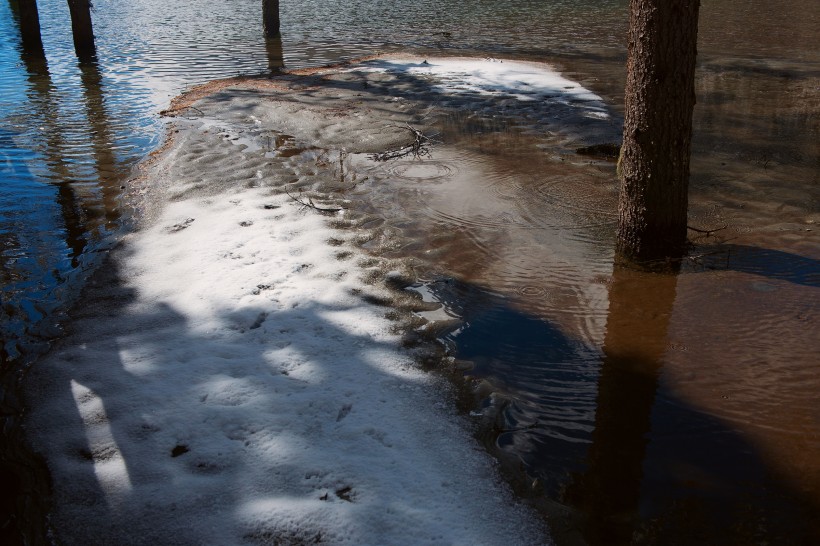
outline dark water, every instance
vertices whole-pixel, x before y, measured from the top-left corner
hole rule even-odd
[[[394,254],[417,260],[430,289],[463,324],[443,337],[455,357],[473,364],[470,376],[491,382],[496,394],[475,412],[493,423],[496,433],[490,440],[524,493],[542,504],[559,541],[602,543],[811,543],[820,511],[820,343],[818,336],[820,230],[820,11],[812,0],[726,2],[703,0],[689,224],[702,229],[726,228],[710,236],[692,230],[692,255],[678,276],[639,275],[613,268],[614,164],[571,155],[572,138],[547,125],[536,136],[519,132],[520,123],[453,115],[441,122],[445,142],[458,144],[458,152],[443,150],[427,165],[390,173],[395,183],[365,196],[386,216],[385,229],[402,235],[407,243]],[[19,373],[60,329],[60,313],[124,221],[118,198],[136,162],[160,142],[162,122],[155,113],[184,88],[218,77],[264,71],[271,63],[263,40],[258,0],[219,2],[184,0],[96,1],[94,15],[99,60],[80,66],[73,55],[66,2],[39,0],[46,61],[22,54],[11,2],[0,2],[0,262],[4,430],[13,430],[21,407],[13,389]],[[413,2],[308,0],[282,2],[283,58],[286,67],[315,66],[371,53],[408,50],[546,60],[603,97],[613,111],[612,138],[617,139],[623,91],[627,2],[602,0],[458,1]]]

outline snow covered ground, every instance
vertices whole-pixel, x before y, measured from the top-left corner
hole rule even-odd
[[[380,74],[362,72],[320,85],[293,77],[277,89],[231,88],[199,101],[188,113],[200,120],[179,122],[173,144],[149,170],[140,187],[142,228],[124,238],[89,286],[82,305],[73,315],[69,334],[27,377],[29,435],[37,450],[47,457],[55,485],[54,529],[62,544],[539,544],[549,541],[539,518],[517,501],[500,480],[492,461],[472,438],[441,381],[419,369],[410,350],[402,348],[391,311],[363,296],[374,293],[389,301],[392,295],[364,278],[383,278],[393,265],[366,255],[354,242],[364,233],[344,211],[329,215],[306,209],[281,189],[323,189],[337,182],[341,143],[353,152],[381,151],[397,138],[395,129],[379,137],[379,128],[421,118],[426,108],[349,85],[353,78],[375,78],[370,85],[378,89]],[[545,79],[556,75],[542,67]]]
[[[508,97],[524,102],[538,101],[578,108],[585,116],[603,119],[609,118],[608,110],[601,97],[573,81],[539,63],[494,59],[440,58],[413,62],[405,59],[387,58],[368,62],[364,70],[400,73],[429,78],[432,89],[444,94],[470,93],[500,99]],[[363,67],[357,67],[352,70],[361,71]]]

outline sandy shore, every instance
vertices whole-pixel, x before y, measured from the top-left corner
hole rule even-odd
[[[388,287],[414,278],[406,264],[388,261],[360,248],[374,236],[346,206],[344,192],[365,178],[369,154],[398,150],[414,141],[409,126],[428,134],[430,116],[455,94],[473,109],[500,108],[558,94],[567,108],[577,108],[579,125],[606,115],[594,96],[542,66],[486,61],[373,60],[360,65],[276,77],[215,82],[178,99],[167,113],[175,116],[168,143],[130,188],[139,228],[123,239],[88,286],[81,307],[73,312],[70,333],[31,373],[27,381],[29,438],[46,458],[54,478],[53,527],[64,544],[536,544],[550,541],[539,517],[518,502],[499,478],[494,462],[472,438],[469,423],[458,416],[447,383],[418,368],[425,346],[407,348],[401,337],[414,323],[412,294]]]

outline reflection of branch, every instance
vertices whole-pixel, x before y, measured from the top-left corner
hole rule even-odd
[[[728,228],[728,225],[725,225],[722,227],[710,230],[705,230],[696,228],[689,226],[687,226],[688,229],[696,232],[699,233],[705,234],[707,237],[714,233]]]
[[[510,433],[522,432],[539,428],[543,428],[537,423],[532,423],[532,424],[516,428],[511,428],[507,429],[503,428],[497,428],[496,430],[499,434]]]
[[[343,207],[323,207],[315,204],[310,196],[302,197],[293,196],[286,188],[285,192],[290,198],[301,205],[303,210],[309,208],[317,211],[323,214],[334,214],[343,210]]]
[[[433,139],[438,135],[427,136],[413,127],[409,123],[402,126],[391,126],[399,128],[406,129],[410,131],[414,139],[412,143],[393,150],[389,150],[385,152],[371,154],[371,159],[378,161],[385,161],[404,157],[411,155],[415,158],[425,157],[430,155],[430,145],[439,142]]]
[[[712,252],[708,252],[693,256],[687,256],[686,258],[696,265],[706,268],[713,269],[713,270],[718,268],[715,266],[710,266],[704,263],[701,259],[713,256],[715,256],[720,254],[724,251],[718,250]],[[725,269],[728,270],[729,268],[729,263],[731,256],[731,250],[727,250],[726,258],[726,262]]]

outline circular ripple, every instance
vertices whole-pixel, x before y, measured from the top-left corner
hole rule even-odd
[[[543,287],[531,285],[525,285],[517,288],[517,292],[521,295],[530,298],[539,298],[543,297],[547,295],[547,290]]]
[[[455,176],[458,171],[457,167],[449,163],[438,161],[422,160],[424,161],[415,161],[396,164],[389,169],[390,175],[397,178],[402,179],[419,181],[423,180],[428,181],[443,180]]]
[[[534,193],[547,202],[551,202],[558,206],[580,212],[594,213],[604,216],[614,216],[613,210],[614,196],[611,192],[595,185],[596,181],[586,180],[582,178],[561,177],[544,180],[533,188]]]

